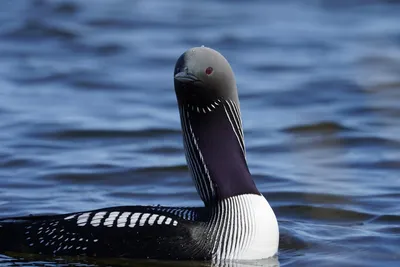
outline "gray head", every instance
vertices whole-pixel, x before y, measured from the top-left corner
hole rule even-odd
[[[242,194],[259,194],[250,174],[246,163],[244,142],[238,97],[236,84],[233,72],[227,60],[219,53],[212,49],[204,47],[196,47],[188,50],[180,56],[175,66],[174,79],[175,89],[179,106],[186,157],[190,171],[194,180],[198,193],[206,205],[213,205],[216,201]]]
[[[236,102],[238,102],[236,83],[233,71],[227,60],[218,52],[210,48],[204,47],[197,47],[188,50],[180,56],[176,63],[174,72],[175,88],[178,99],[179,102],[184,103],[196,104],[201,106],[206,104],[209,102],[213,102],[217,99],[230,99]]]

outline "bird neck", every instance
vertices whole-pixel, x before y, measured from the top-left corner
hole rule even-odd
[[[221,200],[231,197],[243,194],[259,194],[250,173],[246,162],[244,141],[239,106],[237,102],[232,100],[223,100],[221,99],[207,105],[198,106],[193,104],[183,103],[180,106],[180,111],[185,151],[187,162],[198,192],[206,206],[210,206]]]

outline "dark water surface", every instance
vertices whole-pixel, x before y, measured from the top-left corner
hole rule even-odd
[[[270,202],[279,220],[281,235],[279,259],[229,266],[400,266],[400,3],[396,1],[349,0],[263,1],[180,1],[176,0],[110,1],[103,0],[69,1],[1,0],[0,5],[0,216],[68,212],[127,204],[202,205],[186,169],[172,76],[175,61],[182,52],[193,46],[205,45],[219,50],[231,63],[236,74],[240,95],[249,165],[259,188]],[[17,255],[14,260],[0,256],[0,266],[62,266],[71,265],[82,266],[88,263],[86,259],[36,259]],[[200,263],[130,262],[126,263],[105,263],[97,261],[88,264],[145,266],[207,266]]]

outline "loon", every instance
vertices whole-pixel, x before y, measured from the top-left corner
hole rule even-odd
[[[140,259],[188,260],[209,260],[215,262],[227,260],[255,260],[268,258],[277,254],[279,239],[279,231],[276,217],[270,205],[257,188],[252,178],[247,164],[241,117],[235,77],[228,61],[218,52],[203,46],[189,49],[178,58],[174,72],[174,85],[179,109],[186,160],[198,194],[204,203],[204,207],[123,206],[65,214],[16,217],[0,219],[0,253],[14,252],[55,256],[118,257]]]

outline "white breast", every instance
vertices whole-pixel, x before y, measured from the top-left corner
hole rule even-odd
[[[215,210],[209,228],[215,237],[213,252],[213,261],[228,260],[252,260],[269,258],[275,255],[278,251],[279,239],[279,230],[277,221],[274,213],[268,202],[263,196],[250,194],[246,194],[233,197],[223,200]]]

